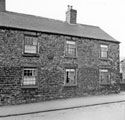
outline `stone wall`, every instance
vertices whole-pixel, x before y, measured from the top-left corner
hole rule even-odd
[[[105,94],[104,90],[102,91],[102,87],[99,83],[99,68],[108,68],[111,73],[111,79],[119,81],[119,44],[114,42],[108,42],[99,40],[74,37],[61,35],[57,35],[37,32],[31,32],[18,30],[6,29],[0,29],[0,105],[11,104],[15,104],[28,103],[42,101],[55,99],[59,99],[73,97],[77,97],[89,95]],[[38,82],[37,88],[23,88],[22,83],[21,85],[22,79],[22,72],[23,66],[28,65],[36,65],[38,69],[38,78],[37,82]],[[24,34],[29,34],[38,35],[39,47],[39,56],[35,57],[27,57],[23,55],[23,50]],[[65,66],[75,66],[77,69],[77,86],[64,86],[64,70]],[[71,39],[77,41],[77,58],[68,58],[64,56],[65,40],[69,40]],[[109,45],[109,60],[102,60],[99,58],[100,50],[100,43],[105,43]]]

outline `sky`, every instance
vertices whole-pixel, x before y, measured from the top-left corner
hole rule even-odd
[[[125,57],[125,33],[125,0],[6,0],[6,9],[9,11],[17,12],[22,13],[34,15],[44,17],[60,20],[65,21],[65,13],[67,10],[67,5],[72,5],[74,9],[78,10],[77,11],[77,23],[85,24],[90,25],[98,26],[104,30],[106,32],[112,36],[112,37],[121,42],[120,45],[120,57],[123,58]]]

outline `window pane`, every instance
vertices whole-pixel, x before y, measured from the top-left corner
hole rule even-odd
[[[108,46],[106,45],[101,45],[101,48],[105,48],[108,49]]]
[[[108,70],[104,69],[105,70],[100,70],[100,83],[101,83],[105,84],[110,83],[110,76]]]
[[[32,76],[32,70],[24,70],[24,76]]]
[[[70,83],[74,83],[75,81],[75,73],[74,72],[70,72],[69,76],[70,80]]]
[[[103,57],[107,58],[108,56],[108,46],[106,45],[101,45],[101,57]]]
[[[36,46],[33,46],[25,45],[25,53],[36,53]]]
[[[69,56],[76,56],[76,43],[73,41],[66,41],[66,55]]]
[[[66,41],[67,44],[70,44],[75,45],[75,42],[73,41]]]
[[[66,69],[66,71],[73,72],[75,72],[75,69]]]
[[[23,84],[26,85],[35,85],[36,83],[36,78],[34,77],[24,77],[24,81]]]
[[[102,51],[101,53],[101,57],[103,57],[107,58],[107,51]]]
[[[108,70],[107,69],[104,69],[100,70],[100,72],[108,72]]]
[[[75,84],[76,83],[76,79],[75,78],[76,75],[75,72],[76,74],[75,69],[66,69],[66,84]]]
[[[37,76],[37,70],[33,69],[35,70],[32,70],[32,76]]]
[[[24,43],[24,45],[27,45],[27,38],[25,38]]]
[[[36,47],[37,43],[37,39],[35,38],[33,38],[33,45],[35,45]]]
[[[37,53],[38,44],[37,43],[37,37],[27,36],[25,36],[25,43],[24,52],[27,53]]]
[[[35,85],[36,84],[36,80],[37,70],[35,69],[30,69],[26,68],[25,70],[24,68],[24,74],[23,81],[23,85]]]

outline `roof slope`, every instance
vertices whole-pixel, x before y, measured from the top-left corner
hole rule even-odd
[[[11,12],[5,11],[7,12],[0,12],[0,26],[16,28],[24,29],[29,30],[40,31],[44,32],[55,33],[69,35],[83,37],[85,37],[99,39],[111,41],[117,42],[119,41],[117,41],[101,29],[99,27],[93,26],[88,25],[78,24],[73,25],[66,22],[61,21],[57,20],[50,19],[42,17],[41,17],[30,15],[23,14]]]

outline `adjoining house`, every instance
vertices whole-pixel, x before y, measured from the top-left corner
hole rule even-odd
[[[125,58],[121,60],[120,63],[120,69],[121,81],[120,82],[121,90],[125,90]]]
[[[86,25],[77,23],[77,11],[70,6],[69,5],[66,14],[66,21],[62,21],[45,18],[36,16],[17,13],[6,11],[5,6],[5,0],[0,0],[0,104],[17,104],[35,102],[55,99],[77,97],[89,95],[99,94],[103,94],[107,91],[104,91],[105,86],[110,85],[112,80],[119,81],[119,41],[116,40],[100,28],[96,26]]]

